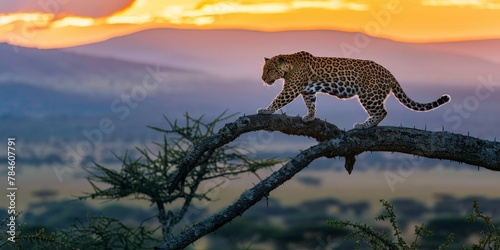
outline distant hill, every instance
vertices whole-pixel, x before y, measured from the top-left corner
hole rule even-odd
[[[406,43],[366,36],[361,34],[326,30],[304,31],[265,32],[242,30],[196,30],[154,29],[139,32],[97,43],[74,47],[65,50],[93,55],[107,56],[141,62],[149,62],[201,70],[225,76],[240,77],[259,80],[264,57],[268,57],[281,53],[292,53],[303,50],[308,51],[318,56],[352,57],[375,60],[385,66],[403,83],[413,83],[439,85],[474,84],[477,80],[478,75],[486,75],[497,71],[500,66],[500,40],[491,40],[433,44],[418,44]]]
[[[9,84],[1,84],[0,99],[3,103],[0,107],[0,116],[5,115],[20,117],[25,117],[42,118],[47,116],[62,115],[88,115],[106,112],[105,105],[105,98],[94,97],[73,93],[66,93],[58,90],[22,83],[13,82]]]
[[[43,50],[39,49],[19,47],[14,48],[10,45],[4,43],[0,43],[0,84],[21,83],[63,91],[81,94],[102,95],[114,95],[119,92],[142,83],[144,76],[149,75],[148,67],[155,69],[156,64],[152,63],[148,64],[135,62],[131,62],[119,59],[108,58],[104,55],[100,57],[70,53],[56,49]],[[160,71],[174,73],[174,75],[183,75],[196,73],[194,71],[160,65]]]
[[[151,63],[149,64],[116,59],[105,55],[101,57],[68,52],[56,49],[47,50],[19,47],[14,49],[11,45],[0,43],[0,97],[2,101],[0,108],[0,116],[25,116],[37,118],[56,115],[82,116],[111,113],[122,114],[124,108],[132,109],[143,108],[135,113],[147,115],[148,112],[155,111],[160,118],[162,108],[178,106],[184,106],[179,112],[183,113],[187,109],[193,107],[186,98],[189,94],[209,93],[210,86],[225,84],[220,78],[199,71]],[[142,102],[141,107],[137,107],[136,102]],[[132,104],[127,103],[127,99],[132,99]],[[226,107],[218,109],[223,111]]]

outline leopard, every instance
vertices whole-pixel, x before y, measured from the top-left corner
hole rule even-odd
[[[293,54],[279,54],[270,58],[264,57],[264,65],[262,69],[262,81],[268,85],[273,85],[276,80],[284,79],[282,89],[267,108],[261,108],[257,110],[257,114],[272,114],[294,100],[301,94],[308,113],[302,117],[302,121],[306,123],[314,121],[316,112],[316,93],[322,93],[331,95],[341,99],[357,97],[360,103],[368,115],[366,121],[353,124],[353,129],[366,129],[376,126],[388,115],[384,105],[386,100],[392,92],[399,102],[406,107],[412,110],[421,112],[433,110],[449,102],[452,98],[446,93],[435,101],[428,103],[419,103],[408,97],[397,80],[389,70],[374,61],[370,60],[336,57],[317,57],[306,51],[301,51]]]

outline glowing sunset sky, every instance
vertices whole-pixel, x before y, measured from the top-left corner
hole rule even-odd
[[[0,2],[0,41],[18,45],[47,48],[73,46],[102,40],[142,30],[154,28],[225,29],[246,29],[268,31],[322,29],[362,32],[375,36],[410,42],[449,41],[500,38],[500,0],[383,0],[357,1],[329,0],[286,0],[274,1],[264,0],[220,1],[176,0],[114,0],[110,1],[94,0],[5,0]]]

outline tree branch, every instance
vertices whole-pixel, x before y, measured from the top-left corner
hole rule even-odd
[[[242,193],[239,199],[227,208],[209,217],[189,228],[170,240],[159,245],[155,249],[181,249],[207,234],[219,228],[241,214],[276,188],[291,178],[314,160],[321,157],[346,157],[346,167],[348,171],[354,164],[354,155],[369,151],[385,151],[406,153],[431,158],[452,160],[486,168],[495,171],[500,171],[500,143],[447,132],[433,132],[408,128],[390,127],[377,127],[361,130],[340,131],[336,126],[317,119],[310,123],[304,124],[300,118],[281,115],[252,115],[241,117],[237,121],[228,124],[215,135],[197,144],[186,156],[179,167],[179,172],[171,186],[173,192],[178,183],[193,168],[200,157],[207,151],[221,146],[232,141],[242,134],[256,130],[279,131],[288,134],[309,136],[317,139],[320,143],[301,152],[277,171],[250,189]]]
[[[189,172],[198,165],[197,163],[203,154],[208,151],[212,150],[228,143],[234,140],[242,134],[249,132],[261,130],[272,131],[280,131],[286,134],[293,135],[306,136],[314,138],[318,141],[323,141],[335,136],[339,136],[342,132],[334,125],[317,119],[309,123],[303,123],[300,117],[291,117],[284,115],[273,115],[269,116],[261,115],[242,116],[233,123],[228,123],[216,134],[195,145],[185,157],[178,166],[179,172],[175,178],[170,184],[168,188],[169,195],[179,188],[179,184],[184,180]]]
[[[324,150],[325,145],[320,144],[303,151],[279,170],[268,177],[250,189],[244,192],[237,201],[225,209],[209,217],[198,223],[166,242],[154,248],[157,249],[182,249],[189,245],[190,243],[215,230],[222,226],[241,214],[257,202],[264,197],[268,196],[269,192],[285,182],[291,178],[302,169],[306,167],[315,159],[321,157],[320,152]],[[318,147],[323,147],[323,150],[317,150]]]

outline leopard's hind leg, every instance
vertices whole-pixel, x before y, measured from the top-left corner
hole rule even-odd
[[[375,126],[381,122],[386,116],[387,112],[384,106],[384,101],[383,99],[379,100],[376,100],[364,98],[360,97],[360,101],[363,107],[368,114],[370,116],[362,123],[358,123],[354,124],[353,128],[356,129],[362,129],[369,128]]]

